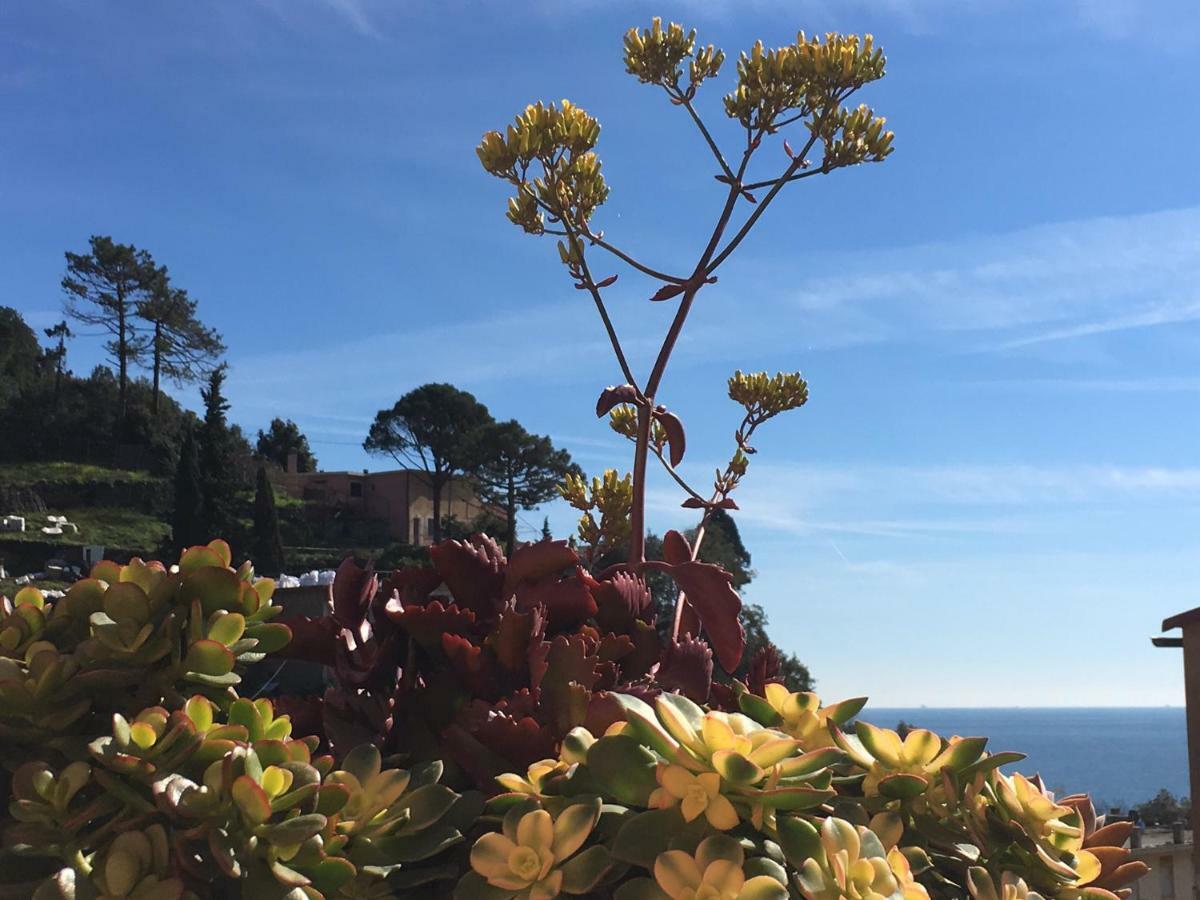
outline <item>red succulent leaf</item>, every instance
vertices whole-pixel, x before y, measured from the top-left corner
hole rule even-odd
[[[442,637],[442,648],[453,669],[463,683],[474,696],[493,699],[499,695],[500,687],[491,657],[480,647],[461,635],[445,634]]]
[[[652,597],[645,583],[640,577],[624,571],[618,571],[605,581],[596,581],[583,573],[579,575],[589,586],[597,608],[595,615],[597,623],[604,631],[626,633],[631,631],[634,621],[649,619],[652,614]]]
[[[535,638],[540,641],[541,635],[535,633],[543,627],[541,612],[535,609],[528,612],[519,612],[512,606],[508,606],[502,611],[496,629],[485,639],[501,665],[511,673],[518,676],[525,676],[528,671],[528,651],[530,642]]]
[[[287,715],[291,721],[293,737],[303,737],[311,735],[321,736],[323,732],[322,722],[325,703],[320,696],[299,696],[285,695],[270,698],[276,717]]]
[[[712,681],[713,662],[711,648],[700,638],[685,637],[681,640],[667,645],[663,652],[662,661],[656,674],[657,681],[666,690],[677,691],[697,703],[707,702]]]
[[[676,565],[657,561],[648,561],[644,567],[666,572],[687,595],[688,602],[694,607],[719,662],[728,673],[737,669],[745,646],[745,632],[739,620],[741,600],[731,584],[732,576],[716,565],[694,561]]]
[[[609,386],[603,390],[597,401],[596,410],[597,417],[602,417],[606,415],[617,405],[637,402],[639,395],[637,390],[633,385],[627,384],[616,386]]]
[[[695,608],[685,596],[682,601],[682,608],[679,619],[680,623],[678,631],[679,634],[696,635],[700,634],[701,627],[701,622]]]
[[[531,683],[536,690],[543,721],[556,725],[561,733],[581,723],[586,712],[586,696],[599,679],[596,668],[599,658],[584,638],[559,635],[549,642],[544,641],[530,648],[530,663]]]
[[[443,579],[436,569],[429,567],[412,567],[393,571],[383,582],[380,593],[387,603],[398,597],[400,606],[427,602],[431,593],[441,585]]]
[[[584,723],[584,727],[594,735],[603,735],[609,727],[618,722],[624,722],[626,717],[624,709],[613,694],[606,691],[594,692],[589,701]]]
[[[650,299],[655,302],[668,300],[684,292],[688,285],[684,284],[668,284],[658,290]]]
[[[681,503],[681,507],[692,509],[703,509],[707,508],[708,504],[698,498],[692,497],[688,497]]]
[[[577,574],[561,580],[555,576],[548,576],[536,582],[524,582],[517,588],[516,605],[518,609],[525,611],[540,607],[546,609],[547,627],[551,632],[570,629],[596,614],[597,605],[585,581]]]
[[[335,664],[339,644],[338,639],[341,628],[331,616],[316,618],[300,615],[280,618],[275,621],[287,626],[292,631],[292,638],[286,645],[272,655],[281,659],[294,659],[331,666]]]
[[[605,278],[599,282],[595,283],[597,288],[602,288],[610,286],[618,280],[618,275],[614,274]]]
[[[423,649],[430,650],[440,648],[442,634],[462,635],[472,633],[476,622],[476,616],[471,610],[460,609],[453,601],[445,606],[437,599],[423,606],[414,604],[401,607],[393,600],[387,604],[386,613],[388,617],[403,628]]]
[[[675,467],[681,463],[686,449],[685,431],[679,417],[659,406],[653,414],[666,433],[669,450],[669,457],[671,465]]]
[[[372,563],[363,568],[351,557],[346,557],[338,567],[330,592],[334,615],[338,622],[345,627],[358,631],[366,617],[378,587],[378,579],[374,572]]]
[[[765,684],[779,682],[780,664],[780,658],[778,650],[773,643],[768,642],[757,650],[752,656],[749,663],[747,674],[747,682],[750,692],[758,696],[765,696]]]
[[[499,759],[503,767],[489,772],[491,778],[505,771],[524,771],[534,762],[555,756],[557,752],[557,738],[553,730],[529,716],[512,716],[493,709],[490,715],[469,733],[470,741],[464,741],[462,735],[468,733],[459,726],[452,726],[444,733],[453,746],[457,744],[465,749],[473,744],[476,754],[482,749],[481,755],[491,768]],[[475,775],[480,766],[472,759],[465,767]],[[480,788],[494,790],[496,785],[480,781]],[[461,758],[456,754],[455,758],[462,764]]]
[[[735,501],[731,498],[726,497],[716,504],[716,508],[731,510],[738,510],[739,508]]]
[[[483,535],[474,535],[468,541],[446,540],[432,547],[430,551],[436,569],[459,606],[471,610],[481,617],[490,618],[497,610],[504,577],[505,557],[499,546],[490,538]]]
[[[709,708],[729,712],[741,712],[736,693],[731,686],[720,682],[712,682],[708,704]]]
[[[508,561],[504,585],[504,598],[509,599],[522,582],[537,581],[553,574],[561,574],[564,570],[576,568],[580,561],[578,554],[569,545],[567,541],[557,541],[547,539],[524,545],[514,552],[512,559]]]
[[[680,565],[692,561],[692,551],[688,541],[681,533],[675,530],[668,530],[663,537],[663,557],[665,561],[673,565]]]
[[[637,619],[629,636],[634,646],[634,651],[620,660],[621,676],[626,681],[633,681],[646,675],[659,662],[661,651],[661,639],[653,624]]]
[[[625,634],[614,634],[605,634],[598,642],[597,651],[600,661],[613,662],[619,661],[633,653],[636,649],[632,638]]]

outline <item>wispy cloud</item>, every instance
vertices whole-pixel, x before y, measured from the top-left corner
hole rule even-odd
[[[871,254],[845,254],[831,260],[832,274],[810,278],[791,297],[818,335],[830,324],[834,333],[846,335],[846,322],[858,323],[860,341],[898,340],[945,335],[961,347],[965,339],[981,350],[1014,350],[1041,344],[1200,319],[1195,287],[1200,281],[1200,208],[1192,208],[1042,225],[1008,233],[899,248]]]
[[[773,532],[830,539],[844,534],[884,538],[918,538],[956,539],[963,536],[1028,532],[1045,527],[1045,515],[1109,507],[1129,508],[1164,500],[1194,504],[1200,501],[1200,467],[983,465],[899,466],[876,465],[842,466],[760,464],[738,492],[738,521],[763,533]],[[679,512],[679,492],[660,487],[648,494],[648,502],[659,516],[676,524],[692,517]]]

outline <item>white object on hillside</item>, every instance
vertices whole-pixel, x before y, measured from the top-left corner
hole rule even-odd
[[[7,531],[24,532],[26,528],[26,522],[24,517],[11,515],[9,516],[4,516],[0,523],[0,530]]]
[[[59,535],[63,534],[63,528],[56,524],[53,526],[46,526],[41,529],[41,533],[48,535]]]

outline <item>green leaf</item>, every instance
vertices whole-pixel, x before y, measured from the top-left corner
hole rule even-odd
[[[234,668],[235,660],[232,654],[225,645],[214,640],[203,639],[195,642],[189,647],[184,663],[187,670],[203,675],[218,677],[230,674]]]
[[[753,694],[748,691],[744,691],[738,695],[738,704],[743,713],[764,726],[773,727],[781,721],[780,715],[766,700]]]
[[[811,823],[804,819],[780,816],[777,820],[777,828],[779,835],[779,844],[789,864],[798,870],[806,860],[819,856],[822,852],[819,832]]]
[[[928,780],[921,776],[908,773],[894,773],[883,778],[879,783],[880,794],[891,799],[911,799],[923,793],[928,786]]]
[[[247,637],[255,639],[259,644],[254,648],[257,652],[266,653],[278,652],[291,641],[292,633],[289,627],[281,623],[269,623],[260,625],[251,626],[246,632]]]
[[[583,894],[592,890],[612,865],[613,861],[607,848],[601,845],[595,845],[577,854],[561,867],[563,878],[562,889],[570,894]]]
[[[657,786],[655,771],[657,763],[656,755],[629,735],[608,735],[599,739],[588,749],[587,766],[597,784],[613,798],[628,805],[644,806],[650,794]]]
[[[669,896],[657,886],[655,882],[648,878],[636,878],[621,885],[614,893],[614,900],[670,900]]]
[[[225,613],[218,616],[209,629],[207,637],[211,640],[219,642],[228,647],[237,642],[245,631],[246,623],[245,617],[238,613]]]
[[[298,845],[323,830],[327,823],[326,816],[314,813],[310,813],[293,817],[277,824],[264,826],[257,830],[258,836],[277,846],[288,847]]]
[[[647,868],[651,868],[657,856],[669,848],[668,842],[671,836],[684,827],[684,822],[677,806],[669,809],[651,810],[630,815],[620,826],[612,846],[612,855],[621,861]]]
[[[517,892],[491,886],[482,876],[472,871],[464,875],[456,887],[454,894],[454,900],[511,900]]]

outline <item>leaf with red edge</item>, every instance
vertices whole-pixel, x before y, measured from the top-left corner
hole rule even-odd
[[[687,285],[679,284],[668,284],[658,290],[650,299],[654,302],[664,301],[670,299],[683,293]]]
[[[692,551],[688,541],[681,533],[675,530],[668,530],[663,537],[663,545],[662,554],[665,561],[673,565],[680,565],[692,561]]]
[[[504,582],[505,558],[498,544],[487,536],[475,535],[468,541],[446,540],[434,546],[430,550],[434,565],[460,607],[471,610],[481,617],[490,618],[497,612],[502,602],[501,591]]]
[[[482,648],[473,644],[469,639],[459,635],[447,634],[442,636],[442,648],[451,666],[462,682],[474,696],[492,699],[499,696],[501,688],[490,656],[486,654]]]
[[[378,588],[378,580],[371,565],[364,567],[359,565],[353,557],[346,557],[337,569],[330,591],[335,619],[346,628],[357,630],[366,616],[373,598]]]
[[[738,510],[739,508],[735,501],[731,498],[726,497],[716,504],[717,508],[729,510]]]
[[[271,817],[270,801],[264,790],[249,775],[243,775],[234,780],[230,790],[233,799],[239,810],[245,818],[255,825],[261,824]]]
[[[666,433],[669,451],[670,464],[674,467],[680,465],[684,456],[686,445],[685,432],[681,420],[674,414],[659,406],[654,412],[654,416]]]
[[[507,564],[504,589],[505,599],[511,596],[522,582],[533,581],[577,567],[580,561],[578,554],[567,542],[545,539],[518,548]]]
[[[603,390],[597,401],[596,408],[596,417],[602,417],[606,415],[616,406],[622,404],[636,403],[639,395],[637,390],[633,385],[623,384],[618,386],[609,386]]]
[[[598,676],[596,669],[599,660],[583,638],[560,635],[549,641],[530,647],[531,684],[537,689],[539,705],[544,712],[543,719],[548,719],[563,731],[581,723],[585,709],[579,709],[579,690],[588,691],[595,686]]]
[[[665,690],[677,691],[697,703],[705,703],[708,699],[712,682],[713,662],[711,649],[701,638],[686,637],[681,640],[667,645],[664,649],[660,666],[656,674],[656,679]]]
[[[719,662],[728,673],[737,670],[745,645],[745,632],[739,620],[741,600],[731,584],[732,576],[717,565],[695,561],[677,565],[656,561],[647,561],[644,567],[666,572],[687,595],[687,599],[694,607]]]
[[[225,540],[217,538],[209,542],[207,548],[213,551],[219,558],[223,566],[231,566],[232,560],[232,554],[230,546]]]
[[[441,601],[435,600],[425,605],[413,604],[398,608],[394,601],[389,601],[386,611],[387,617],[402,627],[423,649],[430,650],[440,648],[442,634],[466,635],[475,631],[476,615],[469,610],[461,609],[453,602],[443,606]]]
[[[511,673],[518,676],[524,676],[528,670],[528,649],[541,618],[540,611],[519,612],[511,606],[503,610],[495,629],[486,639],[500,664]]]
[[[681,508],[696,509],[703,509],[707,508],[707,504],[703,501],[694,497],[689,497],[681,503]]]

